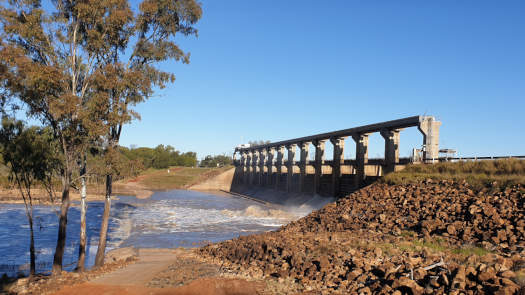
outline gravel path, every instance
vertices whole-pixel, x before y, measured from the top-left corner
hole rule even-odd
[[[144,286],[160,272],[168,268],[172,264],[176,262],[178,257],[177,250],[169,249],[140,249],[137,262],[126,267],[107,274],[90,282],[97,284],[112,285],[140,285]]]

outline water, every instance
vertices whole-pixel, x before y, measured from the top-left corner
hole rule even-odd
[[[273,230],[290,221],[299,217],[299,215],[290,213],[249,200],[223,195],[180,190],[165,192],[157,192],[150,199],[142,200],[131,197],[121,197],[113,202],[110,217],[107,250],[129,246],[151,248],[196,247],[211,242],[215,242],[249,234]],[[27,274],[29,269],[29,228],[23,204],[0,204],[0,274],[5,273],[12,276],[22,273]],[[58,231],[58,216],[56,212],[59,208],[51,206],[34,206],[34,223],[37,272],[50,272]],[[78,255],[78,247],[80,211],[76,205],[69,209],[64,262],[64,268],[69,271],[75,268]],[[100,224],[104,206],[103,202],[89,202],[87,214],[87,230],[88,238],[86,260],[88,268],[93,265],[97,247]]]

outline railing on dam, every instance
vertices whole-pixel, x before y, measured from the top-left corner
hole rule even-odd
[[[400,131],[405,128],[417,127],[423,136],[423,161],[428,162],[438,158],[439,146],[439,130],[441,123],[431,116],[415,116],[406,118],[314,135],[244,148],[236,148],[233,155],[236,168],[236,183],[242,185],[256,185],[274,188],[291,192],[315,193],[325,195],[339,196],[366,183],[367,177],[377,177],[396,170],[396,166],[405,165],[409,160],[399,158],[399,151]],[[368,159],[368,138],[371,133],[380,133],[385,141],[385,148],[384,159]],[[350,136],[356,143],[356,160],[344,160],[343,156],[344,146],[344,139]],[[333,161],[324,161],[325,144],[328,140],[333,146]],[[309,144],[315,146],[315,156],[313,161],[308,160]],[[300,161],[284,161],[285,148],[289,159],[294,159],[299,147]],[[236,160],[236,154],[240,154],[240,160]]]

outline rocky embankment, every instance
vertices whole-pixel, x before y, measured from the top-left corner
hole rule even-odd
[[[375,184],[350,195],[282,228],[278,231],[244,237],[204,247],[200,251],[203,256],[253,277],[265,277],[283,281],[294,280],[300,291],[311,291],[315,293],[412,294],[525,294],[525,230],[524,187],[518,185],[502,191],[496,186],[476,192],[465,182],[427,180],[417,184],[405,185]]]

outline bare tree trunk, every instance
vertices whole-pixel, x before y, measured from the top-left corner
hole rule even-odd
[[[28,214],[28,218],[30,229],[30,275],[31,277],[35,274],[36,270],[36,260],[35,251],[34,238],[33,221],[33,217],[32,211],[31,213],[30,217]],[[33,210],[31,206],[31,211]]]
[[[104,263],[105,253],[107,234],[111,204],[112,182],[112,175],[106,175],[106,190],[105,203],[102,224],[101,223],[99,243],[95,260],[95,267],[101,267]]]
[[[82,161],[80,172],[81,182],[81,187],[80,191],[81,203],[80,228],[79,254],[78,258],[77,267],[77,271],[82,272],[85,270],[85,264],[86,242],[86,212],[87,208],[86,203],[87,188],[86,179],[86,157],[84,154]]]
[[[65,247],[66,236],[67,220],[67,216],[70,203],[69,194],[70,184],[70,180],[71,176],[69,171],[65,171],[63,178],[63,186],[62,199],[60,213],[58,235],[56,249],[54,256],[53,262],[52,273],[56,275],[60,274],[62,270],[62,264]]]
[[[34,275],[36,271],[36,259],[34,241],[33,218],[33,212],[32,197],[30,192],[31,188],[31,182],[24,182],[26,190],[27,198],[22,187],[22,183],[20,179],[15,172],[15,178],[19,188],[22,197],[24,201],[25,209],[30,229],[30,278]]]

